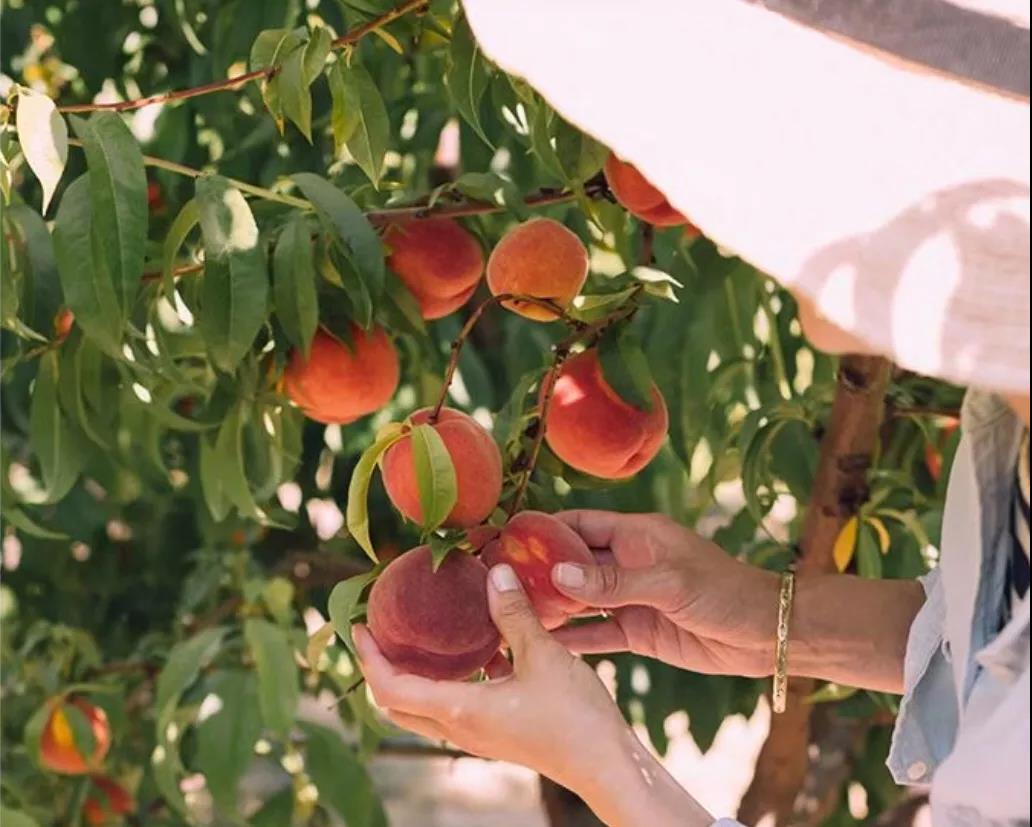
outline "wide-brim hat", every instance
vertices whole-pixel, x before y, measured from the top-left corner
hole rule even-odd
[[[1029,8],[1006,0],[767,0],[463,0],[478,45],[502,68],[527,80],[561,115],[632,163],[708,236],[810,300],[821,315],[909,369],[964,384],[1026,395],[1029,391]]]

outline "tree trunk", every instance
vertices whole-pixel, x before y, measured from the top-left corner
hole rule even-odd
[[[799,545],[801,550],[796,569],[800,575],[834,572],[835,568],[832,552],[834,542],[845,522],[855,514],[868,495],[867,476],[884,412],[884,399],[892,364],[879,357],[850,355],[842,358],[834,402],[820,450],[819,460]],[[771,730],[759,756],[753,780],[743,799],[738,818],[747,824],[754,824],[766,815],[773,814],[776,824],[788,824],[792,819],[797,797],[803,788],[809,767],[810,723],[813,706],[803,701],[813,691],[815,681],[797,677],[789,682],[786,712],[772,716]]]

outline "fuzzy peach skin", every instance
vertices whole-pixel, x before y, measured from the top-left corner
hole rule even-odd
[[[96,775],[91,778],[93,788],[83,804],[83,815],[87,823],[93,827],[98,827],[119,822],[121,816],[131,812],[135,809],[135,802],[127,790],[115,780],[106,776]]]
[[[392,397],[398,384],[400,369],[397,351],[384,330],[378,326],[368,333],[353,325],[351,329],[352,348],[324,330],[317,330],[307,361],[297,349],[293,353],[283,375],[286,394],[312,419],[326,423],[347,424],[384,406]]]
[[[431,217],[388,226],[384,239],[391,251],[386,262],[418,300],[423,319],[436,319],[451,313],[467,301],[476,289],[484,270],[484,255],[475,237],[454,220]]]
[[[491,435],[471,417],[464,413],[450,408],[443,408],[433,427],[440,436],[452,460],[456,475],[457,489],[456,503],[443,523],[445,527],[468,528],[483,522],[497,505],[502,490],[502,461],[500,452]],[[410,436],[405,436],[389,448],[382,461],[382,478],[388,495],[395,507],[407,518],[419,524],[423,521]],[[427,408],[415,412],[408,420],[413,426],[428,423],[431,409]]]
[[[604,174],[611,191],[621,205],[638,218],[659,227],[677,226],[689,223],[687,219],[670,205],[665,196],[648,181],[633,165],[621,160],[611,152],[604,166]]]
[[[419,546],[403,554],[387,565],[374,584],[369,596],[367,617],[368,629],[385,657],[400,670],[438,680],[462,680],[485,666],[499,648],[500,636],[489,614],[487,599],[487,568],[476,558],[459,550],[450,551],[436,573],[433,569],[429,546]]]
[[[587,250],[575,234],[557,221],[547,218],[533,218],[513,228],[500,240],[489,257],[487,268],[487,283],[493,295],[510,293],[526,295],[550,300],[565,309],[581,291],[587,276],[589,263]],[[519,301],[502,302],[505,307],[527,318],[544,321],[553,320],[557,315],[546,308]]]
[[[40,737],[39,758],[43,767],[54,772],[69,775],[81,775],[99,769],[110,747],[111,739],[110,727],[105,711],[81,698],[69,700],[60,699],[55,701]],[[66,705],[73,706],[86,717],[94,737],[94,748],[91,757],[83,756],[76,747],[73,731],[66,712]]]
[[[550,448],[561,460],[577,470],[605,479],[622,479],[637,473],[655,457],[665,439],[668,425],[668,415],[665,402],[658,388],[653,386],[651,411],[640,410],[622,399],[605,380],[596,349],[590,349],[568,359],[558,375],[545,421],[545,438]]]
[[[512,566],[520,580],[542,625],[551,630],[563,625],[573,616],[584,609],[585,605],[559,592],[552,582],[552,570],[558,563],[567,562],[583,565],[594,565],[595,559],[581,537],[568,526],[551,515],[535,511],[523,511],[513,516],[502,529],[498,537],[486,545],[481,555],[482,561],[489,569],[504,562]]]

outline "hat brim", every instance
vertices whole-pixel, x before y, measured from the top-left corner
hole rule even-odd
[[[653,0],[625,3],[567,0],[463,0],[468,19],[482,50],[506,71],[523,77],[570,121],[637,166],[704,233],[811,300],[821,315],[907,368],[960,383],[1014,393],[1029,393],[1029,110],[1027,101],[917,68],[749,3]]]

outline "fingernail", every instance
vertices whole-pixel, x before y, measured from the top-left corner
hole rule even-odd
[[[506,564],[501,564],[493,567],[490,572],[490,576],[495,589],[499,592],[507,592],[519,590],[519,581],[513,568]]]
[[[583,588],[586,583],[586,575],[584,569],[579,565],[568,563],[560,563],[555,568],[555,576],[557,583],[565,587],[573,589]]]

